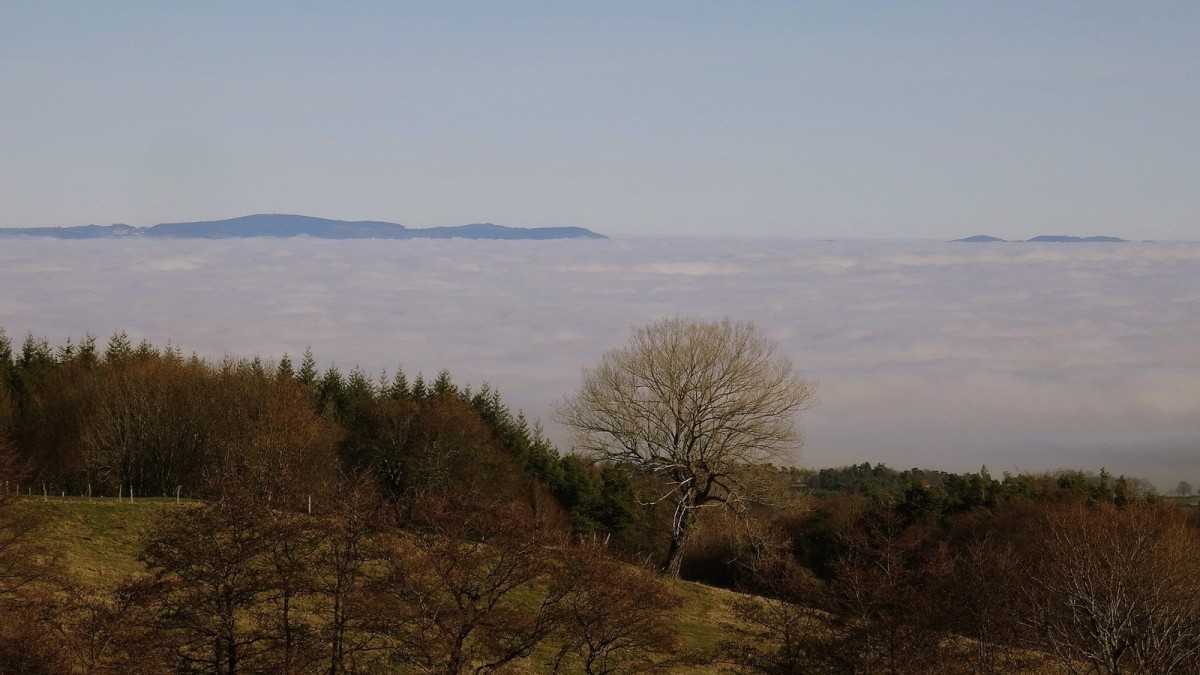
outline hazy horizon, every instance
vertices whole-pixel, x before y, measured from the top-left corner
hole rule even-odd
[[[801,234],[768,234],[749,237],[722,233],[692,234],[683,237],[706,240],[721,239],[744,240],[779,240],[816,242],[829,241],[898,242],[941,242],[952,243],[974,236],[995,236],[988,232],[972,232],[947,238],[924,236],[905,236],[902,232],[888,236],[833,236]],[[1015,235],[1010,238],[997,237],[1005,241],[995,243],[1024,243],[1037,236],[1073,236],[1077,237],[1116,236],[1103,231],[1091,232],[1083,230],[1084,234],[1066,235],[1057,231],[1041,231],[1024,235]],[[659,239],[662,235],[630,233],[612,233],[591,230],[608,238],[637,241]],[[135,223],[120,221],[112,223],[99,223],[95,222],[48,226],[49,227],[67,228],[93,225],[100,226],[125,225],[142,228],[150,227],[163,223]],[[1200,234],[1190,238],[1176,239],[1129,239],[1121,237],[1127,243],[1186,243],[1200,241]],[[331,221],[354,222],[346,218],[324,215],[289,213],[272,210],[271,215],[312,217]],[[377,218],[357,219],[368,222],[390,222],[411,229],[423,229],[430,226],[417,223],[384,220]],[[186,219],[170,222],[218,222],[246,216],[267,214],[242,214],[209,220]],[[457,223],[463,225],[486,223],[519,228],[532,227],[516,223],[498,223],[491,219],[472,223]],[[0,224],[0,229],[27,229],[22,226]],[[279,237],[267,236],[262,238],[274,239]]]
[[[689,234],[684,238],[699,239],[769,240],[777,239],[792,241],[943,241],[949,243],[979,235],[995,236],[987,232],[974,232],[947,239],[932,237],[908,237],[900,232],[887,237],[827,237],[823,235],[795,234],[764,234],[753,237],[741,237],[735,234]],[[102,227],[121,225],[144,228],[163,224],[158,222],[138,223],[122,221],[109,223],[91,222],[72,225],[47,226],[65,228],[96,225]],[[1022,235],[1018,234],[1011,238],[1000,237],[1003,244],[1020,244],[1037,237],[1065,235],[1055,230]],[[609,239],[644,240],[660,239],[661,235],[632,233],[620,234],[592,231]],[[1126,239],[1126,243],[1192,243],[1200,240],[1200,233],[1191,238],[1181,239]],[[271,215],[297,215],[333,221],[352,222],[341,217],[309,214],[285,214],[280,211],[271,211]],[[411,229],[446,226],[427,226],[414,223],[373,219],[361,219],[370,222],[389,222]],[[1085,234],[1066,234],[1066,237],[1116,237],[1110,233],[1081,231]],[[480,221],[508,227],[530,227],[515,223],[505,223],[488,220]],[[5,229],[23,229],[23,226],[0,226]],[[230,216],[215,221],[231,220],[242,216]],[[209,222],[196,220],[182,220],[173,222]],[[463,222],[456,225],[477,225],[473,223]],[[276,237],[259,237],[266,239],[281,239]],[[240,214],[243,216],[264,214]]]
[[[586,241],[334,241],[310,239],[65,241],[33,238],[4,241],[0,248],[0,324],[18,344],[28,331],[56,343],[92,332],[103,342],[115,330],[214,359],[227,355],[277,359],[286,351],[295,361],[309,344],[323,368],[335,363],[344,373],[357,365],[373,375],[402,366],[409,376],[448,369],[459,384],[491,383],[511,406],[545,422],[552,439],[565,445],[567,434],[549,421],[550,407],[577,385],[580,371],[625,342],[632,327],[669,315],[753,320],[818,387],[820,403],[801,419],[807,440],[799,462],[812,467],[879,461],[900,468],[1009,471],[1070,468],[1146,477],[1167,490],[1180,480],[1200,482],[1200,345],[1200,244],[1183,243],[971,245],[929,241],[808,241],[750,238],[626,238]]]

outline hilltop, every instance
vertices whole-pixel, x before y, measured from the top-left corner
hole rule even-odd
[[[1009,240],[987,235],[975,235],[965,238],[952,240],[952,243],[1017,243],[1021,242],[1042,243],[1127,243],[1127,240],[1121,238],[1108,236],[1092,236],[1084,237],[1061,235],[1041,235],[1025,240]]]
[[[1083,237],[1059,235],[1043,235],[1027,240],[1031,242],[1048,243],[1125,243],[1128,241],[1117,237],[1103,236],[1093,236]]]
[[[577,227],[542,227],[536,228],[510,227],[488,223],[426,228],[408,228],[401,224],[379,221],[346,221],[291,214],[257,214],[222,220],[166,223],[145,227],[116,224],[108,226],[90,225],[70,227],[0,228],[0,238],[23,237],[45,237],[63,239],[85,239],[135,237],[216,239],[262,237],[287,237],[306,236],[323,239],[386,239],[457,238],[503,240],[598,239],[607,238],[588,229]]]

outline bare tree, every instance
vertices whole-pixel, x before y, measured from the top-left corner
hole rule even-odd
[[[1040,656],[1036,650],[1021,649],[1021,622],[1023,618],[1020,589],[1022,582],[1028,575],[1027,565],[1016,552],[1012,541],[991,533],[986,533],[954,551],[947,546],[940,547],[938,554],[950,556],[948,575],[939,586],[943,591],[931,609],[939,613],[949,633],[968,639],[952,641],[948,646],[959,647],[958,659],[973,672],[984,675],[1018,671],[1023,672],[1035,670]]]
[[[839,537],[843,552],[833,565],[834,576],[827,595],[821,602],[830,612],[830,626],[836,634],[833,652],[836,672],[926,673],[944,671],[943,652],[944,634],[939,624],[935,590],[944,584],[944,572],[935,561],[927,561],[921,553],[931,533],[925,526],[906,524],[905,520],[894,508],[874,513],[868,512],[848,524]]]
[[[26,586],[42,578],[55,568],[52,552],[42,541],[38,534],[43,524],[42,516],[22,500],[18,492],[20,481],[26,476],[18,457],[0,429],[0,511],[0,611]]]
[[[740,595],[726,601],[727,614],[722,626],[729,637],[718,644],[719,658],[727,664],[730,672],[749,675],[781,675],[795,673],[823,673],[838,672],[832,654],[840,652],[839,636],[828,626],[829,618],[827,614],[810,606],[825,589],[809,573],[783,556],[767,554],[756,571],[754,581],[760,595]]]
[[[320,528],[324,537],[323,543],[316,552],[311,582],[318,595],[314,608],[321,621],[320,631],[328,659],[327,674],[334,675],[355,671],[355,658],[376,648],[377,634],[374,602],[379,589],[373,589],[372,568],[383,567],[383,556],[378,539],[382,523],[379,508],[382,504],[377,487],[368,476],[348,476],[330,496],[332,504],[321,516]]]
[[[52,638],[42,616],[50,603],[50,595],[58,576],[57,559],[52,548],[42,541],[41,533],[43,522],[42,514],[19,496],[17,488],[25,473],[15,451],[7,442],[3,428],[0,428],[0,673],[62,673],[65,665],[61,648]]]
[[[1029,604],[1025,620],[1036,636],[1034,646],[1049,652],[1066,672],[1113,673],[1200,673],[1200,568],[1197,564],[1200,540],[1178,515],[1168,510],[1146,506],[1123,509],[1090,509],[1077,505],[1049,515],[1038,543],[1044,555],[1022,585]]]
[[[619,562],[608,557],[606,546],[593,540],[564,551],[564,560],[556,582],[562,590],[560,635],[561,645],[553,663],[553,672],[583,672],[589,675],[605,675],[634,672],[645,673],[669,669],[676,665],[671,658],[678,650],[678,631],[669,620],[683,603],[652,571]]]
[[[596,368],[584,371],[580,390],[556,407],[556,419],[577,431],[576,447],[598,460],[630,464],[659,479],[662,489],[650,499],[673,507],[669,549],[662,567],[667,574],[677,577],[683,553],[694,530],[698,511],[705,506],[738,507],[744,487],[737,478],[747,464],[781,458],[800,444],[794,416],[812,403],[815,388],[796,374],[789,359],[775,355],[776,344],[760,335],[751,323],[670,318],[636,329],[627,346],[606,353]]]
[[[477,496],[456,500],[433,495],[419,502],[408,523],[413,529],[405,536],[392,538],[387,555],[388,577],[380,584],[386,600],[380,606],[385,615],[379,618],[390,625],[388,653],[394,664],[412,671],[447,675],[491,673],[504,670],[513,661],[528,657],[534,648],[552,634],[559,622],[558,607],[566,590],[544,582],[553,569],[553,552],[563,544],[558,534],[539,528],[533,517],[514,505],[480,503]]]
[[[221,500],[171,511],[151,529],[139,558],[154,575],[164,591],[156,599],[158,622],[176,635],[181,670],[198,669],[229,675],[234,675],[240,670],[254,670],[269,642],[255,615],[268,604],[273,582],[269,565],[272,529],[268,511],[244,492],[229,491]]]
[[[152,617],[153,607],[163,589],[158,581],[148,576],[128,578],[113,590],[91,588],[72,583],[65,584],[56,598],[45,607],[43,620],[51,630],[49,639],[60,645],[64,659],[74,665],[71,671],[89,675],[106,675],[132,672],[154,674],[175,672],[171,665],[170,642]]]
[[[1194,491],[1193,487],[1187,480],[1180,480],[1174,491],[1175,494],[1181,497],[1188,497],[1192,495]]]

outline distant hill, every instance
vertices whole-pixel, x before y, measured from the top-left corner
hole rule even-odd
[[[0,228],[0,238],[35,237],[45,237],[63,239],[88,239],[116,237],[143,233],[144,228],[138,228],[123,224],[116,224],[109,226],[90,225],[71,227],[10,228]]]
[[[1027,241],[1034,242],[1067,243],[1126,243],[1127,240],[1115,237],[1101,236],[1078,237],[1074,236],[1054,235],[1044,235],[1033,238]]]
[[[974,236],[968,237],[961,239],[953,240],[953,242],[980,243],[1005,242],[1007,240],[987,235],[976,235]]]
[[[342,221],[300,215],[278,214],[259,214],[215,221],[164,223],[144,228],[120,224],[105,226],[90,225],[74,227],[0,228],[0,237],[50,237],[62,239],[83,239],[129,237],[186,238],[219,239],[230,238],[307,236],[324,239],[391,239],[450,238],[524,240],[538,240],[576,238],[593,239],[606,237],[587,229],[576,227],[555,227],[533,228],[509,227],[487,223],[448,227],[408,228],[399,224],[377,221]]]
[[[145,235],[159,237],[199,238],[278,237],[306,236],[336,239],[365,238],[411,238],[410,231],[402,225],[376,221],[341,221],[298,215],[272,214],[261,214],[216,221],[166,223],[155,225],[145,230]]]
[[[1082,237],[1059,235],[1042,235],[1023,241],[1038,243],[1124,243],[1128,241],[1116,237],[1098,236]],[[954,244],[958,242],[967,243],[1009,243],[1009,240],[986,235],[977,235],[966,238],[953,240]]]

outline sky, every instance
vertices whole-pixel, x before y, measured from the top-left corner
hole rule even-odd
[[[391,221],[417,227],[486,222],[517,226],[581,226],[612,235],[947,239],[983,233],[1015,240],[1043,234],[1110,235],[1129,239],[1196,240],[1200,231],[1200,3],[1194,2],[759,2],[660,0],[653,2],[111,2],[12,2],[0,5],[0,228],[207,220],[270,212]]]
[[[579,386],[581,371],[627,341],[632,328],[670,315],[752,321],[817,389],[819,403],[799,419],[806,440],[795,461],[814,468],[869,462],[955,471],[1045,471],[1068,468],[1142,477],[1169,491],[1181,480],[1200,485],[1200,243],[1065,244],[661,237],[596,240],[522,241],[416,240],[392,241],[292,239],[208,240],[121,239],[69,241],[27,238],[0,241],[0,325],[18,345],[29,331],[57,345],[92,332],[103,345],[116,330],[210,358],[290,355],[294,363],[309,345],[323,369],[335,364],[344,375],[357,365],[373,376],[402,367],[410,379],[419,372],[431,379],[445,367],[459,384],[491,384],[509,405],[541,421],[560,449],[570,448],[570,433],[552,422],[551,407]]]

